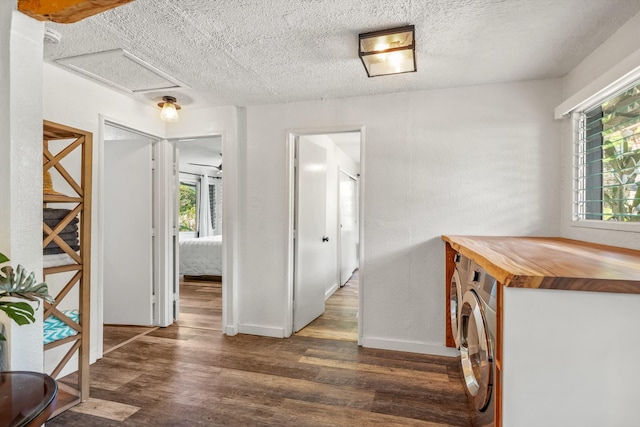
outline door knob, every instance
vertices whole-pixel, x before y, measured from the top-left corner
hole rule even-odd
[[[325,236],[323,236],[322,240],[323,242],[327,242],[329,241],[329,237]]]

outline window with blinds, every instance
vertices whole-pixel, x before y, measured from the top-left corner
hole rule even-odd
[[[215,222],[216,216],[216,208],[215,210],[216,204],[215,196],[216,194],[215,189],[215,185],[214,184],[210,184],[208,185],[209,193],[209,201],[210,217],[212,230],[216,228],[216,220]]]
[[[636,84],[588,110],[577,114],[578,132],[576,144],[575,197],[575,215],[577,220],[592,220],[630,222],[640,222],[640,84]]]

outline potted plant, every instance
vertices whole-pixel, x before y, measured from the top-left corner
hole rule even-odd
[[[41,299],[50,303],[54,302],[53,298],[48,294],[48,288],[45,282],[36,283],[34,272],[27,273],[25,269],[22,265],[18,265],[15,270],[10,266],[5,266],[0,269],[0,310],[5,312],[9,318],[13,320],[19,325],[29,324],[35,322],[35,311],[32,305],[25,301],[18,301],[15,299],[21,299],[29,301],[35,301],[39,304]],[[0,265],[10,261],[4,254],[0,253]],[[2,331],[0,326],[0,341],[7,341]]]

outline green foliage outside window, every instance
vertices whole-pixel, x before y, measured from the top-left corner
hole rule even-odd
[[[640,198],[640,84],[620,94],[602,105],[603,173],[603,219],[618,221],[640,221],[640,214],[639,210]]]
[[[195,184],[181,183],[179,190],[179,231],[188,232],[197,232],[197,212],[196,208],[197,196],[197,189]]]

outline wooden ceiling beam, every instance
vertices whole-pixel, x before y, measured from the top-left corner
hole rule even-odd
[[[49,21],[66,24],[70,23],[74,23],[86,18],[125,4],[135,0],[18,0],[18,10],[27,15],[35,19],[42,21]]]

